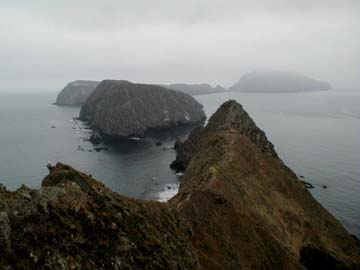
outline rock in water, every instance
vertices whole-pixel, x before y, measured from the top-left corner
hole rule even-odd
[[[95,145],[96,145],[100,144],[103,140],[102,136],[96,131],[94,131],[91,135],[89,140]]]
[[[23,187],[12,193],[0,186],[0,269],[190,269],[228,270],[267,269],[309,269],[360,269],[360,242],[350,235],[333,216],[326,211],[311,195],[291,170],[286,167],[278,157],[272,145],[239,104],[232,100],[222,105],[212,117],[205,128],[195,130],[188,140],[178,145],[178,150],[183,152],[185,173],[182,179],[178,195],[165,204],[152,201],[137,200],[119,195],[89,176],[63,164],[57,164],[43,181],[41,190],[34,190]]]
[[[252,92],[294,92],[313,91],[330,90],[331,88],[330,84],[327,82],[318,81],[298,73],[281,71],[254,71],[256,72],[249,73],[243,76],[238,83],[229,88],[229,91]]]
[[[58,105],[80,105],[84,103],[88,97],[97,86],[98,86],[99,82],[95,81],[77,80],[66,85],[58,95],[55,104]]]
[[[199,123],[203,122],[206,118],[201,104],[197,102],[194,98],[186,94],[155,85],[139,84],[135,84],[127,81],[103,80],[89,97],[81,109],[80,114],[80,119],[89,123],[92,129],[96,130],[106,137],[126,137],[130,136],[141,137],[151,130],[155,130],[168,129],[175,126]]]

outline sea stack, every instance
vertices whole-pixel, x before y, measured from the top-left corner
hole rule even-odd
[[[317,202],[296,176],[279,158],[264,132],[259,129],[240,104],[234,101],[228,101],[222,105],[210,119],[206,127],[197,129],[187,141],[178,144],[177,148],[184,155],[178,158],[178,162],[183,162],[184,173],[178,194],[167,203],[138,200],[119,195],[91,177],[63,164],[57,164],[43,181],[40,191],[23,187],[14,192],[0,188],[0,269],[178,269],[238,270],[256,269],[297,270],[339,269],[353,270],[360,269],[360,241],[349,234],[336,219]]]
[[[98,86],[99,82],[95,81],[81,80],[76,80],[78,81],[71,82],[66,85],[61,91],[58,95],[55,104],[58,105],[82,105],[86,100],[93,90]]]
[[[83,105],[80,112],[80,119],[87,122],[93,130],[99,132],[102,136],[111,138],[135,136],[142,137],[151,131],[172,129],[172,127],[202,123],[206,118],[202,105],[192,97],[184,93],[167,89],[157,85],[130,83],[132,82],[117,80],[104,80],[98,86]]]
[[[319,81],[308,77],[298,73],[292,72],[280,71],[268,70],[266,71],[255,71],[247,74],[242,77],[238,83],[229,88],[229,91],[250,92],[270,92],[282,92],[286,93],[297,92],[318,91],[329,90],[332,88],[328,82]]]

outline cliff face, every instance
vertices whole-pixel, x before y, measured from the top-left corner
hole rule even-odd
[[[60,105],[79,105],[83,104],[94,89],[98,86],[99,82],[93,81],[77,80],[66,85],[58,95],[55,104]]]
[[[219,85],[218,84],[215,88],[208,84],[190,84],[179,83],[175,84],[165,85],[163,86],[173,90],[180,91],[186,93],[190,95],[199,95],[217,93],[221,93],[226,91],[226,89]]]
[[[329,83],[316,80],[297,73],[280,71],[254,71],[256,72],[249,73],[243,76],[238,83],[229,88],[230,91],[251,92],[296,92],[311,91],[330,90],[331,88]]]
[[[197,129],[186,142],[177,145],[184,158],[177,158],[185,170],[178,195],[165,204],[131,199],[113,192],[89,176],[79,172],[66,165],[58,164],[44,180],[40,190],[33,190],[23,187],[15,192],[9,192],[0,188],[0,264],[0,269],[211,269],[303,269],[303,264],[309,269],[360,269],[360,242],[348,234],[337,220],[318,204],[292,172],[279,159],[272,145],[239,104],[232,100],[222,105],[212,117],[206,127]]]
[[[106,80],[101,82],[94,92],[90,95],[86,102],[81,108],[80,119],[88,122],[92,128],[109,137],[144,136],[149,130],[160,129],[168,129],[175,126],[198,123],[204,121],[206,117],[203,111],[202,105],[197,102],[194,98],[186,94],[154,85],[138,84],[134,84],[127,81],[120,81]]]

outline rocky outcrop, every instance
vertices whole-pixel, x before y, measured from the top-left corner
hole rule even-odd
[[[180,91],[186,93],[190,95],[199,95],[217,93],[221,93],[227,91],[226,89],[219,85],[218,84],[215,88],[208,84],[193,84],[175,83],[177,84],[163,85],[163,86],[173,90]]]
[[[71,82],[66,85],[58,95],[55,104],[58,105],[80,105],[84,103],[88,97],[97,86],[98,86],[99,82],[95,81],[77,80],[78,81]]]
[[[167,203],[135,200],[117,194],[89,176],[61,163],[50,167],[50,174],[44,179],[40,191],[23,187],[12,193],[0,186],[0,269],[215,269],[305,269],[360,269],[360,245],[357,239],[348,234],[341,224],[318,203],[290,170],[284,166],[263,132],[257,127],[239,104],[233,100],[222,105],[212,117],[206,127],[193,132],[192,136],[186,142],[178,142],[177,148],[186,156],[185,171],[178,194]]]
[[[327,82],[318,81],[298,73],[281,71],[254,71],[256,72],[249,73],[243,76],[238,83],[229,88],[229,91],[252,92],[294,92],[313,91],[330,90],[331,88],[330,84]]]
[[[137,201],[117,194],[85,174],[79,172],[61,163],[51,170],[51,174],[44,179],[40,190],[34,190],[23,187],[14,192],[0,190],[0,269],[107,269],[198,269],[198,259],[190,240],[191,229],[179,215],[176,210],[161,203]]]
[[[89,97],[81,109],[80,115],[80,119],[89,123],[92,129],[96,130],[105,137],[112,137],[144,136],[148,133],[155,130],[165,130],[177,126],[194,124],[203,122],[206,118],[201,104],[197,102],[194,98],[186,94],[180,92],[167,89],[156,85],[136,84],[126,81],[104,80],[99,85]]]
[[[291,170],[284,165],[277,155],[272,145],[267,139],[265,133],[261,131],[238,103],[234,101],[228,101],[222,105],[209,120],[209,124],[202,130],[195,131],[189,139],[178,146],[179,155],[177,160],[185,170],[178,195],[171,201],[192,225],[193,231],[193,241],[198,250],[200,264],[207,269],[301,269],[303,265],[308,269],[360,269],[360,250],[359,241],[354,239],[331,214],[326,211],[312,196]]]
[[[176,171],[176,172],[180,172],[185,171],[185,169],[188,165],[190,161],[193,154],[196,150],[197,145],[198,137],[201,133],[201,131],[205,128],[201,126],[193,129],[190,133],[186,141],[184,142],[179,139],[181,138],[177,138],[173,148],[176,149],[177,153],[176,159],[170,164],[170,168]]]

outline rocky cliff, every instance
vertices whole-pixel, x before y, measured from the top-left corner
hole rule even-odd
[[[227,91],[226,89],[219,85],[215,86],[217,87],[212,87],[211,85],[203,83],[204,84],[193,84],[175,83],[177,84],[164,85],[164,87],[166,87],[170,89],[180,91],[186,93],[190,95],[199,95],[217,93],[221,93]]]
[[[58,95],[55,104],[58,105],[79,105],[83,104],[91,93],[97,86],[100,83],[96,81],[76,80],[78,81],[71,82],[66,85],[61,91]]]
[[[165,204],[131,199],[113,192],[90,176],[79,172],[66,165],[58,164],[43,181],[41,190],[34,190],[23,187],[13,193],[0,188],[0,269],[215,269],[305,269],[360,269],[360,245],[358,240],[350,235],[333,216],[317,203],[303,185],[278,157],[272,145],[239,104],[232,100],[222,105],[212,117],[206,127],[197,129],[187,141],[179,144],[178,148],[184,158],[177,158],[185,171],[178,195]]]
[[[89,97],[81,109],[80,115],[80,119],[88,122],[91,127],[106,136],[111,137],[143,136],[151,130],[168,129],[175,126],[199,123],[205,120],[205,116],[202,105],[197,102],[194,98],[186,94],[176,91],[170,90],[160,86],[144,84],[136,84],[126,81],[104,80],[99,85]]]
[[[329,90],[332,88],[328,82],[324,82],[313,79],[298,73],[281,71],[254,71],[256,72],[249,73],[243,76],[238,83],[229,88],[230,91],[253,92],[293,92],[314,91]]]
[[[200,263],[205,269],[302,269],[302,265],[310,269],[360,269],[360,243],[344,229],[339,222],[316,201],[292,171],[283,164],[265,135],[237,102],[230,101],[223,104],[211,118],[206,128],[194,130],[187,142],[177,145],[178,154],[175,167],[185,169],[185,175],[181,183],[179,194],[171,201],[192,225],[193,231],[193,241],[198,251]]]

